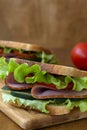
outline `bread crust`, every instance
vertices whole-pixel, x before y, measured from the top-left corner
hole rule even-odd
[[[47,110],[49,110],[49,114],[52,115],[62,115],[70,113],[70,110],[64,105],[58,105],[60,106],[56,105],[47,105]]]
[[[8,41],[0,40],[0,46],[5,47],[9,47],[18,49],[22,49],[28,51],[42,52],[43,51],[47,53],[47,54],[51,54],[52,52],[52,51],[37,44],[26,43],[13,41]]]
[[[29,61],[15,58],[16,61],[21,64],[22,63],[28,63],[30,66],[34,64],[39,64],[42,70],[47,70],[45,71],[52,74],[61,75],[67,76],[78,77],[87,77],[87,71],[81,70],[73,67],[61,65],[50,64],[46,63],[42,63],[33,61]]]

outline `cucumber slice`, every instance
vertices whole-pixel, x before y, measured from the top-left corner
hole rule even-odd
[[[31,90],[30,89],[21,91],[16,90],[18,91],[14,90],[13,90],[9,88],[6,86],[5,86],[1,89],[4,90],[3,93],[8,93],[12,95],[13,96],[22,98],[26,99],[35,100],[35,98],[33,98],[31,94]]]

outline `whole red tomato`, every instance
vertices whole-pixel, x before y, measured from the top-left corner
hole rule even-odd
[[[71,53],[71,58],[73,63],[78,69],[87,70],[87,43],[78,43],[72,48]]]

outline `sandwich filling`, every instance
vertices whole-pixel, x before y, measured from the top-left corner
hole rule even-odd
[[[1,59],[0,57],[0,78],[5,79],[5,85],[2,89],[2,95],[3,101],[15,104],[16,102],[19,107],[24,106],[26,107],[29,106],[31,110],[32,109],[38,110],[45,113],[49,113],[46,106],[51,104],[55,106],[55,105],[60,106],[60,105],[65,106],[69,109],[71,110],[76,107],[78,107],[79,108],[81,112],[83,112],[87,111],[87,77],[80,77],[78,78],[69,76],[55,75],[49,73],[45,70],[41,70],[41,67],[37,64],[30,66],[26,63],[18,64],[14,59],[10,59],[9,62],[6,62],[6,59],[2,57]]]
[[[22,49],[19,49],[7,47],[0,47],[0,57],[3,57],[1,56],[8,58],[17,58],[29,60],[41,62],[43,63],[43,62],[47,63],[51,63],[56,64],[57,63],[57,59],[56,58],[53,54],[49,52],[47,53],[44,51],[43,50],[39,52],[34,51],[30,50],[32,51],[26,51]]]

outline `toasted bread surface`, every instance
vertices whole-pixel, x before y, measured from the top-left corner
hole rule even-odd
[[[53,53],[51,52],[52,51],[48,49],[41,46],[37,44],[26,43],[13,41],[8,41],[0,40],[0,46],[5,47],[9,47],[18,49],[22,49],[28,51],[42,52],[43,51],[49,54]]]
[[[45,70],[49,73],[59,75],[63,75],[66,76],[64,75],[75,77],[86,77],[87,75],[87,71],[84,71],[73,67],[61,65],[57,65],[53,64],[43,63],[31,61],[24,60],[15,58],[16,61],[21,64],[24,63],[28,63],[30,66],[34,64],[39,64],[42,70]]]
[[[58,105],[60,106],[54,105],[47,105],[47,110],[49,110],[49,114],[52,115],[62,115],[70,113],[70,110],[64,105]]]

